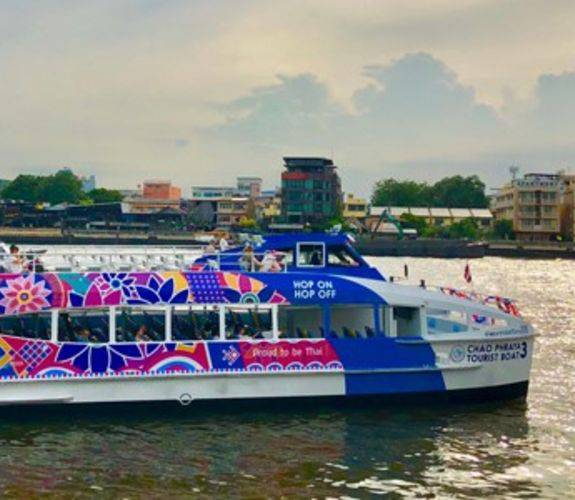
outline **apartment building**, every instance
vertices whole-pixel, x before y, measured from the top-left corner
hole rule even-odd
[[[534,174],[526,174],[522,179],[514,179],[499,190],[492,200],[492,210],[496,220],[509,219],[512,223],[517,239],[531,241],[543,241],[553,239],[561,232],[561,210],[563,186],[563,180],[560,174]]]
[[[345,197],[344,197],[342,214],[345,219],[363,219],[367,216],[368,212],[368,202],[364,199],[355,197],[352,193],[347,193]]]

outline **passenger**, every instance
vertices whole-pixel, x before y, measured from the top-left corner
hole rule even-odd
[[[241,268],[245,271],[252,272],[259,269],[262,265],[257,258],[254,253],[253,247],[248,243],[244,248],[240,263]]]
[[[322,265],[322,260],[321,255],[319,251],[314,251],[312,254],[310,262],[310,264],[314,266],[318,266]]]
[[[141,325],[138,329],[135,335],[135,341],[138,342],[149,342],[151,339],[149,335],[148,334],[148,329],[146,325]]]
[[[253,332],[250,326],[246,324],[245,323],[241,329],[240,328],[239,334],[239,338],[242,339],[249,339],[253,338]]]
[[[89,329],[82,327],[78,326],[74,328],[74,338],[76,342],[90,343],[91,342],[95,340],[91,337],[91,335]]]
[[[5,273],[9,272],[10,268],[10,247],[6,244],[0,241],[0,273]]]
[[[207,255],[211,255],[216,254],[216,249],[214,243],[214,239],[210,240],[208,244],[204,249],[204,254]]]
[[[275,251],[267,252],[266,253],[261,263],[261,270],[265,272],[279,272],[283,269],[278,259],[281,259],[281,255]]]
[[[18,246],[13,244],[10,246],[11,264],[11,272],[22,272],[22,257],[19,250]]]
[[[227,240],[223,234],[219,241],[219,246],[220,252],[224,252],[228,250],[229,249],[229,245]]]

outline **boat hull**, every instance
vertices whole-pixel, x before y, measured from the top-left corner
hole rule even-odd
[[[353,402],[365,398],[385,399],[396,398],[421,400],[498,399],[524,397],[527,393],[533,346],[533,336],[509,338],[436,340],[417,338],[327,339],[266,342],[236,341],[181,343],[160,343],[155,346],[134,344],[123,352],[118,345],[101,346],[102,351],[86,352],[79,347],[42,341],[20,345],[12,338],[1,338],[5,349],[0,388],[0,405],[38,404],[127,403],[162,401],[178,402],[184,406],[198,402],[287,399],[347,398]],[[112,370],[109,356],[107,369],[98,372],[97,362],[114,352],[132,356],[121,369]],[[44,360],[35,364],[35,371],[22,369],[22,350],[35,360],[40,352],[45,352]],[[88,370],[81,371],[84,362],[88,363]],[[21,372],[7,376],[9,370]]]

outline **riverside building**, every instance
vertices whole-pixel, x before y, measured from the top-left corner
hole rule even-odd
[[[284,166],[286,170],[282,174],[281,180],[282,200],[282,217],[285,222],[292,224],[307,224],[322,223],[337,214],[341,207],[342,201],[341,181],[332,160],[327,158],[307,157],[284,157]]]
[[[540,241],[552,240],[560,233],[561,225],[561,210],[563,182],[561,174],[550,174],[530,173],[519,179],[514,179],[499,190],[493,199],[492,210],[497,221],[505,219],[512,221],[517,240]]]

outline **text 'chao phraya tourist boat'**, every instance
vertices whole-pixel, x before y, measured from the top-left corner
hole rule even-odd
[[[264,237],[247,248],[239,246],[220,253],[198,257],[195,261],[174,269],[33,270],[0,274],[0,403],[5,405],[37,403],[51,404],[159,401],[245,400],[277,398],[344,398],[406,396],[501,398],[524,397],[527,393],[534,339],[532,328],[520,317],[511,301],[498,297],[481,298],[451,289],[434,290],[392,282],[371,266],[354,250],[351,239],[343,234],[295,234]]]

